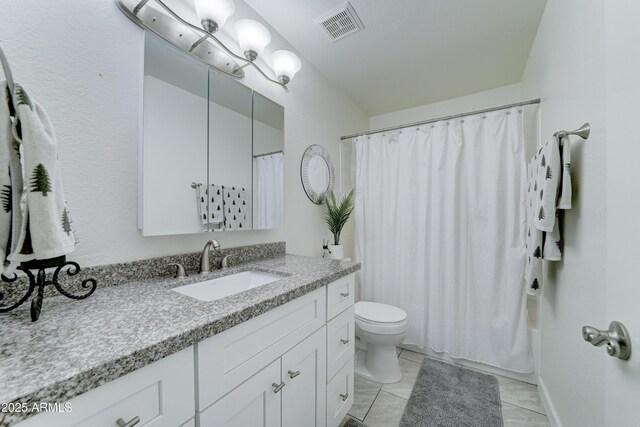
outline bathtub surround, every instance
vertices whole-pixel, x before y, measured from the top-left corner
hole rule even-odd
[[[205,276],[194,275],[183,279],[161,278],[129,283],[98,290],[92,297],[81,303],[77,303],[59,298],[50,299],[38,325],[33,325],[27,320],[28,312],[22,309],[3,318],[0,324],[0,335],[3,341],[2,349],[4,357],[0,359],[0,376],[3,380],[3,386],[0,390],[0,402],[63,402],[239,324],[322,287],[359,269],[358,263],[288,255],[278,255],[271,258],[243,263],[227,270],[213,272]],[[268,272],[284,276],[279,281],[216,301],[204,302],[173,292],[170,288],[247,270]],[[25,418],[24,413],[0,414],[0,427],[10,426]]]
[[[360,137],[355,140],[356,232],[356,255],[364,265],[359,277],[364,299],[393,305],[407,311],[409,328],[405,342],[447,353],[453,357],[475,361],[517,372],[533,372],[527,337],[526,297],[523,275],[525,264],[524,252],[525,222],[524,196],[526,191],[525,147],[522,109],[516,108],[391,132]]]
[[[195,253],[173,255],[119,263],[84,268],[74,277],[61,272],[60,280],[65,290],[72,292],[87,292],[81,288],[82,281],[88,278],[94,278],[97,282],[98,289],[132,282],[142,281],[150,279],[164,279],[172,277],[174,270],[168,266],[173,263],[180,263],[185,267],[189,276],[197,277],[202,250]],[[286,255],[286,242],[278,242],[230,248],[223,248],[210,254],[212,270],[217,269],[224,256],[229,256],[229,262],[231,266],[262,259]],[[24,295],[28,286],[27,278],[23,276],[16,282],[9,284],[0,281],[0,291],[4,297],[2,301],[3,305],[14,302]],[[58,295],[57,291],[48,285],[45,289],[44,299]]]

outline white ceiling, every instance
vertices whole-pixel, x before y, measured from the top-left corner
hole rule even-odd
[[[341,89],[368,114],[376,115],[465,95],[519,82],[547,0],[350,0],[366,28],[333,44],[314,20],[336,6],[343,4],[344,0],[244,0],[290,43],[330,81]]]

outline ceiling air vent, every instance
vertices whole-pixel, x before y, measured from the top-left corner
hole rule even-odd
[[[319,24],[332,42],[339,40],[349,35],[364,29],[363,24],[350,3],[348,2],[328,12],[314,21]]]

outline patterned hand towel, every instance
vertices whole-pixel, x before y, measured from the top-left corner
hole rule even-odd
[[[19,118],[22,136],[18,141],[21,147],[22,177],[24,184],[19,206],[13,205],[18,213],[12,216],[22,221],[12,223],[12,239],[11,252],[7,257],[10,262],[9,273],[18,266],[19,262],[37,259],[47,259],[66,255],[75,250],[76,241],[63,190],[57,152],[57,143],[53,127],[46,113],[40,105],[29,98],[23,88],[16,84],[14,94],[17,104],[17,114]],[[15,184],[12,190],[16,191]]]
[[[18,147],[16,142],[13,138],[12,127],[8,105],[9,101],[6,82],[0,82],[0,261],[0,274],[4,273],[7,255],[9,254],[11,247],[11,230],[13,209],[12,208],[14,204],[11,178],[12,174],[11,169],[18,167],[18,173],[20,166],[17,151]],[[13,176],[20,177],[21,173],[16,174],[14,169]],[[20,184],[18,188],[22,188],[22,183],[18,183]]]
[[[223,193],[223,187],[215,184],[211,184],[209,188],[209,205],[210,219],[211,229],[216,230],[222,230],[224,225],[224,220],[223,201],[224,200]]]
[[[244,230],[248,228],[247,207],[247,192],[245,188],[227,187],[223,186],[223,205],[225,221],[225,230]]]

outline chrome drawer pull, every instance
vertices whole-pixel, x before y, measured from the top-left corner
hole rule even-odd
[[[288,372],[289,377],[292,379],[300,375],[301,372],[299,371],[294,372],[290,370]]]
[[[345,401],[348,399],[349,395],[348,391],[347,393],[344,394],[340,394],[340,396],[344,402]]]
[[[346,344],[345,345],[349,343],[351,341],[348,339],[342,339],[340,340],[342,344]]]
[[[349,297],[350,293],[348,292],[344,293],[339,294],[342,295],[340,296],[347,298],[345,297]]]
[[[140,422],[140,417],[138,416],[133,417],[129,422],[125,422],[122,418],[118,418],[116,422],[117,426],[120,427],[132,427],[136,425]]]
[[[286,384],[285,382],[281,382],[280,384],[274,383],[272,383],[272,385],[274,388],[274,393],[277,393],[283,389]]]

